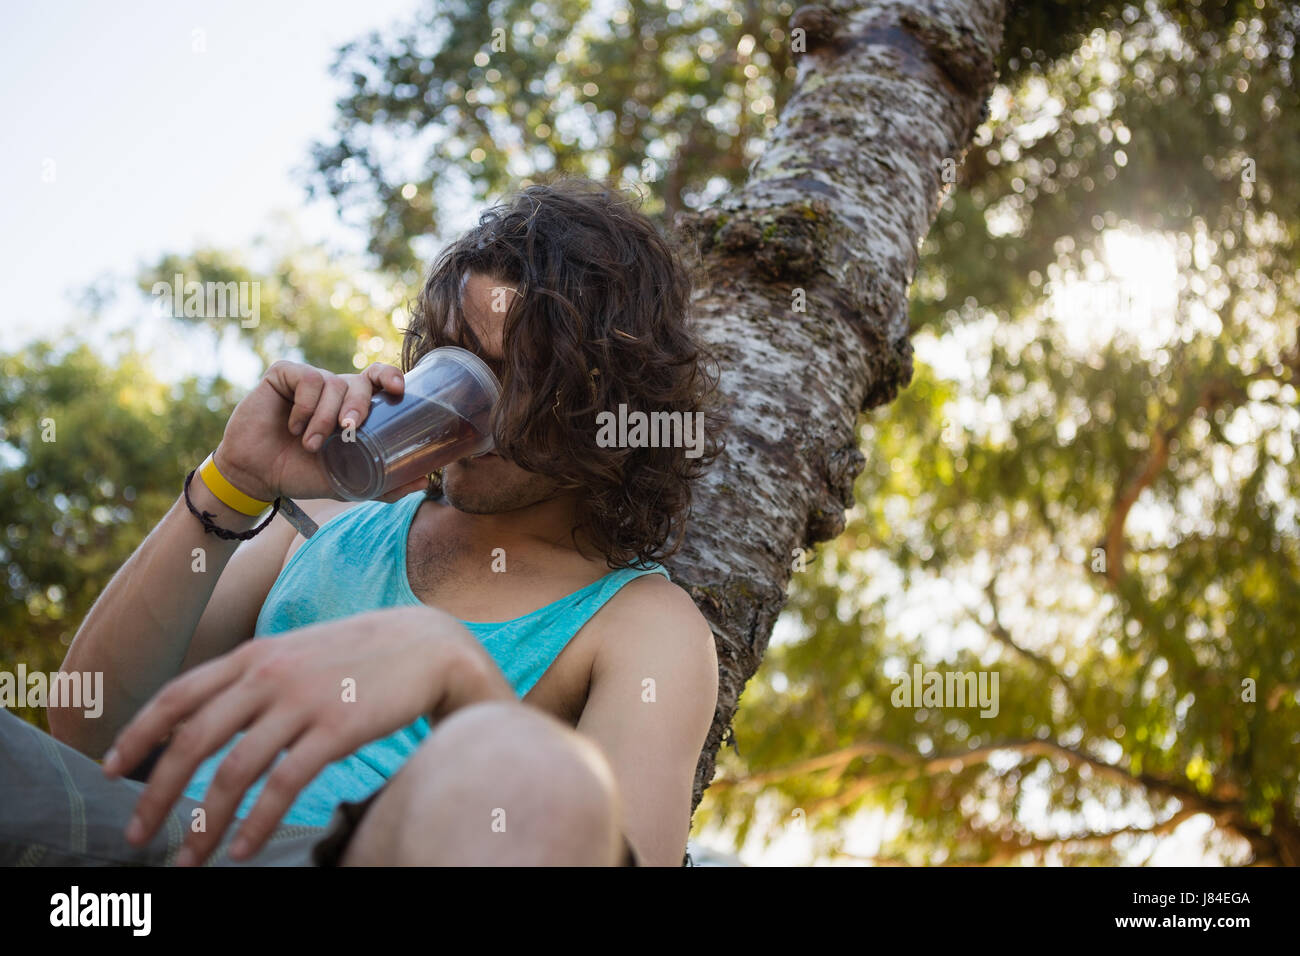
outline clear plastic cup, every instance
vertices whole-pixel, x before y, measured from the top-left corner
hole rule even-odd
[[[383,391],[372,397],[369,415],[349,442],[339,428],[325,442],[320,452],[328,479],[336,493],[345,500],[360,501],[377,498],[459,459],[488,453],[495,447],[489,424],[491,412],[500,395],[500,384],[489,367],[473,353],[453,345],[430,350],[405,377],[405,390],[400,400]]]

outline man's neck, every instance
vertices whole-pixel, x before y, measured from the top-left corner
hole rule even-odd
[[[457,509],[441,494],[425,500],[436,503],[436,508],[422,508],[417,521],[427,521],[429,529],[438,535],[462,541],[476,549],[484,548],[541,546],[575,551],[572,530],[576,522],[577,507],[575,498],[570,495],[560,496],[510,511],[481,514],[468,513]]]

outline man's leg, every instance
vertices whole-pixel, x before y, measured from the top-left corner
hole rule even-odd
[[[519,702],[492,701],[465,707],[440,722],[367,810],[341,858],[342,865],[620,865],[625,853],[618,793],[607,761],[596,746],[544,711]]]
[[[105,779],[99,764],[0,707],[0,866],[104,866],[173,864],[200,804],[183,797],[170,811],[165,822],[147,846],[137,848],[126,841],[123,833],[145,785],[130,779]],[[230,861],[226,852],[237,828],[230,826],[208,864],[217,866],[238,865],[312,865],[311,850],[325,832],[324,827],[280,827],[259,854],[247,861]]]

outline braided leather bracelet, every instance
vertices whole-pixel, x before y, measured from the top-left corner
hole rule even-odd
[[[184,484],[184,495],[187,506],[192,514],[200,520],[206,533],[212,533],[225,540],[248,540],[255,536],[268,526],[280,509],[281,499],[277,497],[270,515],[261,525],[249,531],[241,533],[234,532],[220,527],[211,520],[216,514],[197,510],[190,499],[189,492],[191,481],[198,469],[196,468],[187,475]]]

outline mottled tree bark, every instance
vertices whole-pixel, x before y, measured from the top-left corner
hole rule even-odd
[[[692,814],[714,772],[716,754],[735,713],[742,688],[760,666],[799,550],[842,532],[855,478],[865,462],[854,433],[858,413],[892,400],[912,375],[906,296],[917,262],[919,245],[936,213],[947,170],[959,163],[985,113],[1004,16],[1004,0],[841,0],[798,9],[789,22],[799,79],[771,140],[745,187],[705,212],[678,216],[682,238],[701,273],[693,319],[724,365],[721,389],[731,421],[725,433],[726,449],[701,485],[684,548],[667,563],[675,579],[688,589],[713,626],[719,652],[720,688],[714,723],[697,769]]]

